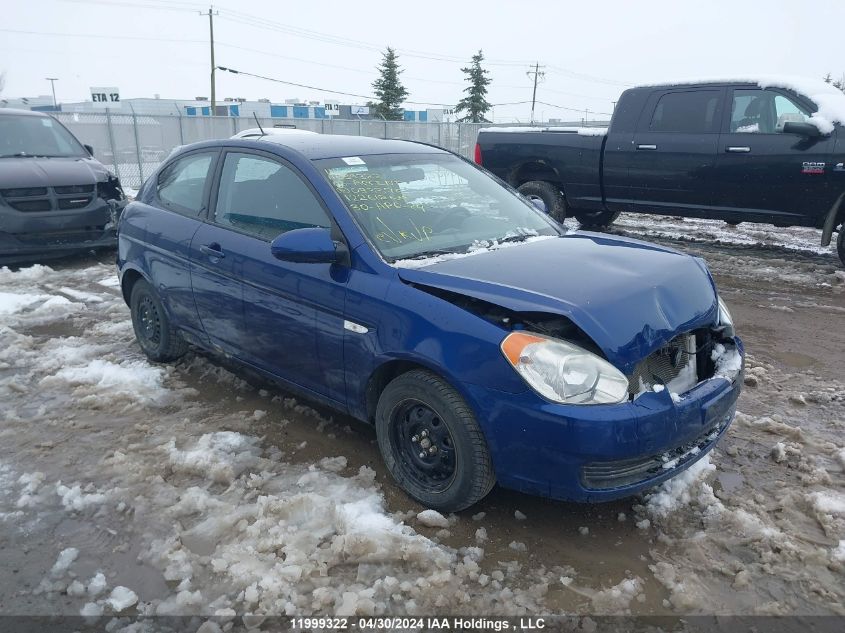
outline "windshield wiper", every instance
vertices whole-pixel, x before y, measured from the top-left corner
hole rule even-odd
[[[397,257],[393,259],[394,262],[400,260],[415,260],[426,259],[441,255],[452,255],[464,252],[463,250],[447,249],[435,249],[432,250],[420,252],[413,255],[401,257]]]

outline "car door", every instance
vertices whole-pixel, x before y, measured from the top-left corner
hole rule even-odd
[[[834,143],[832,137],[809,137],[783,132],[784,124],[791,121],[806,122],[811,112],[810,104],[785,91],[752,87],[736,87],[729,90],[730,111],[724,118],[714,177],[714,189],[717,197],[716,204],[734,212],[737,219],[814,225],[831,207],[838,193],[831,190],[829,175],[834,166],[829,165]]]
[[[203,150],[182,155],[172,161],[159,172],[149,194],[143,197],[149,204],[141,202],[145,218],[138,219],[145,225],[145,241],[148,247],[145,251],[145,265],[174,324],[200,340],[205,339],[192,292],[190,274],[190,248],[193,237],[202,224],[202,215],[208,198],[215,163],[219,152]]]
[[[651,96],[642,112],[633,140],[633,150],[630,154],[628,176],[631,187],[632,210],[636,211],[690,215],[701,214],[713,204],[711,186],[717,148],[723,87],[656,90]]]
[[[216,199],[209,217],[214,228],[230,234],[217,240],[228,261],[237,262],[237,275],[241,281],[243,302],[243,335],[239,337],[238,355],[248,362],[291,382],[341,403],[346,402],[343,369],[343,311],[348,271],[339,265],[283,262],[271,255],[270,242],[281,233],[299,228],[316,227],[332,229],[330,216],[318,195],[294,166],[272,154],[238,149],[227,151],[223,157]]]

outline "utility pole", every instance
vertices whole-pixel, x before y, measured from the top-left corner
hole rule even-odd
[[[214,42],[213,19],[213,15],[219,15],[219,12],[215,12],[212,5],[211,4],[207,13],[199,12],[201,16],[207,15],[209,19],[210,45],[210,62],[211,66],[210,81],[211,91],[210,98],[211,102],[210,115],[215,117],[216,111],[216,99],[215,76],[216,67],[215,62]]]
[[[57,108],[57,103],[55,89],[55,81],[59,80],[57,79],[59,78],[48,78],[50,77],[46,78],[45,79],[51,82],[52,95],[53,99],[53,103],[54,109]]]
[[[534,125],[534,118],[537,88],[538,80],[545,76],[545,72],[540,70],[539,62],[536,62],[533,70],[529,70],[526,74],[529,78],[533,76],[533,89],[531,111],[530,124]]]

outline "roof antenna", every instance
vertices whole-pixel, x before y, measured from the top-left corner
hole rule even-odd
[[[257,117],[257,115],[255,111],[253,111],[253,115],[260,131],[262,136],[266,135]]]

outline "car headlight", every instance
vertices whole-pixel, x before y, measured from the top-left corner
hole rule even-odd
[[[566,341],[526,332],[513,332],[504,339],[501,345],[502,352],[514,368],[532,388],[545,398],[554,402],[570,404],[612,404],[628,400],[628,378],[607,361],[592,353]]]
[[[732,316],[727,306],[720,296],[718,298],[718,325],[722,330],[723,334],[727,337],[733,338],[735,334]]]

